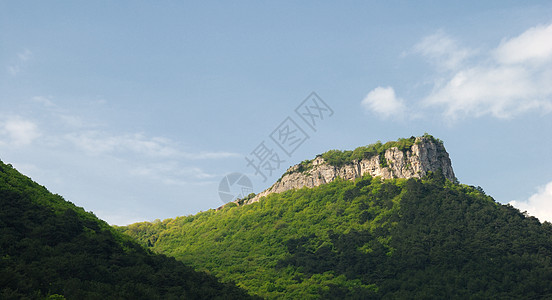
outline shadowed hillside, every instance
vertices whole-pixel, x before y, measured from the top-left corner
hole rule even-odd
[[[225,284],[218,282],[216,278],[201,272],[197,272],[172,258],[162,255],[154,254],[129,238],[113,230],[109,225],[59,196],[49,193],[46,189],[19,173],[9,165],[0,162],[0,299],[43,299],[49,297],[53,299],[243,299],[250,298],[245,292],[229,283]]]

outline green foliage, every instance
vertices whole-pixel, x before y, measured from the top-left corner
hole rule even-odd
[[[269,195],[257,203],[216,212],[212,210],[192,216],[168,219],[159,224],[150,224],[148,230],[154,232],[157,237],[152,247],[155,251],[172,256],[199,269],[208,271],[225,281],[233,280],[254,294],[270,299],[304,299],[337,298],[353,299],[454,298],[498,299],[541,298],[552,295],[552,243],[552,226],[548,223],[541,224],[537,219],[525,216],[512,207],[499,204],[476,188],[447,181],[440,172],[430,173],[424,180],[410,179],[381,180],[377,178],[365,177],[352,181],[337,180],[315,188],[306,188]],[[136,230],[134,224],[120,230],[134,236],[145,245],[149,240],[148,235]]]
[[[329,164],[337,167],[341,167],[347,164],[351,164],[355,161],[359,161],[365,159],[369,159],[375,156],[379,156],[380,166],[384,167],[388,167],[387,161],[384,155],[386,150],[396,147],[403,152],[409,151],[415,143],[419,143],[423,140],[427,140],[434,143],[442,145],[444,143],[439,139],[437,139],[426,133],[416,142],[416,137],[412,136],[409,138],[400,138],[396,141],[391,141],[383,144],[379,141],[373,144],[359,147],[353,150],[331,150],[319,155]],[[284,175],[296,172],[307,172],[313,168],[312,160],[306,160],[301,162],[296,170],[290,171],[286,171],[278,181],[280,181]]]
[[[141,246],[129,237],[116,231],[95,216],[51,193],[11,167],[0,162],[0,299],[189,299],[238,299],[249,298],[246,293],[229,283],[221,283],[212,276],[201,272],[197,272],[172,258],[155,254]],[[146,230],[150,223],[143,223],[136,231],[148,235],[155,232]],[[156,227],[163,224],[151,223]]]
[[[284,176],[297,172],[303,173],[307,173],[309,171],[313,168],[313,163],[312,165],[313,160],[311,159],[309,160],[305,160],[298,164],[298,165],[297,169],[293,170],[288,170],[282,174],[282,176],[276,181],[280,182]]]
[[[352,163],[353,159],[352,157],[353,151],[348,150],[344,151],[338,150],[330,150],[320,155],[329,164],[333,166],[340,167],[346,164],[351,163]]]
[[[379,163],[382,168],[387,167],[389,166],[387,162],[387,160],[384,154],[386,153],[383,152],[379,154]]]
[[[313,168],[312,159],[310,160],[305,160],[301,162],[298,166],[297,172],[307,172]]]
[[[401,151],[405,152],[411,149],[417,139],[414,137],[407,138],[409,139],[400,138],[396,141],[393,141],[383,144],[379,141],[376,143],[365,146],[359,147],[352,151],[348,150],[344,151],[336,150],[331,150],[321,154],[322,158],[329,164],[333,166],[340,167],[346,164],[351,164],[354,160],[359,161],[363,159],[369,159],[372,157],[379,155],[380,157],[380,163],[383,167],[387,166],[385,158],[383,155],[387,149],[396,147]],[[436,141],[432,136],[428,135],[423,137]]]
[[[240,206],[241,205],[251,199],[255,197],[256,194],[254,193],[250,193],[242,199],[239,199],[238,197],[237,202]],[[224,206],[230,207],[239,206],[235,203],[232,202],[228,203]]]
[[[440,139],[436,138],[431,135],[427,133],[423,133],[425,134],[421,137],[428,140],[432,142],[433,143],[443,145],[443,141]]]

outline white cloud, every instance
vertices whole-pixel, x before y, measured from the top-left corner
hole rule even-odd
[[[30,50],[26,49],[25,49],[21,52],[17,53],[17,61],[12,64],[13,65],[7,66],[7,70],[10,75],[15,76],[19,74],[23,69],[25,64],[30,60],[32,59],[33,55],[33,54]]]
[[[529,62],[542,63],[549,62],[552,58],[552,24],[545,26],[537,26],[529,29],[517,37],[503,41],[495,51],[495,56],[500,63],[507,64],[525,63]]]
[[[237,153],[225,152],[204,152],[194,153],[182,151],[169,139],[158,137],[147,137],[143,134],[138,133],[136,134],[114,135],[99,131],[86,131],[82,132],[67,134],[66,139],[79,148],[89,154],[94,155],[110,154],[119,152],[122,153],[129,153],[160,158],[180,158],[193,160],[210,159],[217,159],[235,157],[240,157],[241,155]]]
[[[94,127],[92,126],[91,126],[81,118],[79,116],[66,114],[60,114],[56,116],[59,121],[66,127],[73,129],[79,129],[89,127]]]
[[[36,139],[40,136],[38,129],[35,123],[29,120],[26,120],[19,117],[14,117],[8,119],[0,124],[0,144],[7,144],[11,146],[25,146],[30,144]]]
[[[211,174],[198,167],[190,165],[191,161],[210,159],[218,159],[232,157],[239,157],[239,154],[227,152],[205,152],[193,153],[182,151],[176,147],[172,141],[168,139],[156,137],[148,138],[142,134],[137,134],[117,136],[109,136],[105,134],[97,133],[75,135],[73,141],[80,147],[88,153],[102,157],[106,155],[115,156],[120,160],[125,159],[128,170],[128,174],[145,178],[151,181],[156,181],[168,186],[177,186],[184,187],[190,184],[196,184],[199,182],[208,182],[219,175]]]
[[[427,59],[439,70],[431,79],[434,83],[431,91],[423,97],[417,107],[424,109],[435,107],[442,109],[444,118],[451,121],[463,118],[491,116],[497,118],[512,118],[528,112],[537,112],[543,115],[552,112],[552,24],[537,26],[530,28],[516,37],[505,39],[493,49],[483,52],[461,46],[455,39],[440,31],[424,38],[412,50]],[[395,95],[393,88],[389,87],[385,88],[379,87],[370,92],[362,102],[363,107],[379,114],[385,118],[407,112],[405,101]]]
[[[24,49],[24,51],[17,54],[18,57],[20,61],[25,62],[31,59],[33,55],[33,54],[30,50],[26,49]]]
[[[41,96],[36,96],[31,98],[32,101],[43,105],[47,107],[52,107],[56,105],[47,97]]]
[[[456,56],[462,58],[462,54],[452,55],[444,60],[438,56],[447,51],[456,52],[456,46],[440,33],[437,38],[431,37],[424,39],[416,48],[426,49],[425,53],[434,53],[438,63],[443,63],[449,67],[453,67],[445,77],[439,76],[435,79],[436,83],[432,91],[422,102],[427,106],[437,106],[444,107],[444,115],[450,119],[456,119],[462,117],[477,117],[488,115],[499,118],[509,118],[531,110],[549,114],[552,110],[552,42],[552,25],[533,27],[517,37],[503,41],[499,46],[480,57],[476,63],[470,65],[454,63],[462,59],[452,59]],[[419,45],[424,45],[431,50],[431,42],[443,41],[444,45],[439,46],[432,52]]]
[[[142,134],[111,135],[105,131],[91,131],[74,132],[66,135],[63,139],[74,146],[90,159],[97,161],[117,161],[120,165],[118,169],[128,176],[138,177],[149,182],[157,182],[164,185],[183,188],[191,184],[212,183],[213,178],[221,176],[212,173],[196,166],[198,160],[219,159],[233,157],[242,157],[238,154],[227,152],[187,152],[180,149],[176,143],[169,139],[157,137],[148,137]]]
[[[90,154],[95,155],[118,152],[128,152],[150,156],[161,157],[168,157],[177,155],[178,151],[170,146],[168,140],[161,138],[148,138],[141,134],[112,135],[99,131],[84,131],[86,132],[71,133],[66,136],[69,141],[82,150]]]
[[[21,68],[21,67],[17,65],[11,65],[13,66],[8,66],[7,69],[8,73],[13,76],[16,76],[19,72],[20,74]]]
[[[432,63],[436,64],[439,67],[447,70],[454,69],[461,65],[465,59],[472,55],[474,51],[459,46],[457,42],[442,31],[438,31],[438,32],[422,39],[419,43],[414,46],[414,51],[430,59]]]
[[[406,107],[403,100],[396,97],[394,89],[390,87],[378,87],[368,93],[366,97],[362,100],[361,104],[366,110],[374,112],[379,115],[383,118],[388,118],[392,116],[397,117],[402,117],[406,111]]]
[[[527,211],[531,215],[536,217],[542,222],[547,221],[552,222],[552,181],[543,187],[539,188],[538,192],[531,196],[527,201],[521,202],[516,201],[512,201],[508,203],[522,211]]]
[[[177,185],[184,186],[193,183],[193,180],[200,180],[211,179],[216,177],[220,177],[220,175],[210,174],[198,167],[193,167],[183,166],[177,161],[165,161],[163,162],[159,162],[146,164],[142,164],[130,170],[130,175],[145,177],[159,181],[167,185]]]
[[[424,101],[426,105],[441,105],[445,107],[445,116],[455,118],[466,116],[472,116],[477,117],[485,115],[491,115],[498,118],[508,118],[532,109],[540,109],[542,113],[552,111],[552,103],[546,98],[550,93],[549,89],[529,71],[522,67],[508,66],[499,66],[491,68],[479,67],[467,68],[454,74],[450,80],[431,93]]]
[[[242,155],[237,153],[220,151],[221,152],[210,152],[188,153],[181,153],[183,157],[194,160],[195,159],[217,159],[230,158],[241,157]]]

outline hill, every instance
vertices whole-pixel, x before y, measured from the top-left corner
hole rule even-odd
[[[207,270],[224,281],[234,281],[252,293],[270,299],[419,299],[538,299],[552,297],[552,225],[527,216],[511,206],[498,203],[480,189],[449,180],[438,170],[419,178],[398,178],[384,179],[366,174],[353,180],[336,179],[312,188],[293,189],[280,193],[270,193],[257,202],[242,206],[232,203],[217,211],[212,210],[194,215],[150,223],[144,222],[118,228],[157,252],[172,256],[200,270]]]
[[[0,299],[201,299],[250,299],[246,292],[229,283],[221,283],[214,277],[205,273],[197,272],[172,258],[152,253],[128,237],[115,231],[106,223],[80,208],[65,200],[61,196],[51,194],[47,189],[21,174],[9,165],[0,162]]]

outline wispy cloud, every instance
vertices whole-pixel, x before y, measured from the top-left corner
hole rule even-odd
[[[30,61],[33,57],[33,53],[28,49],[24,49],[24,50],[16,54],[17,58],[16,61],[11,64],[11,65],[7,66],[7,70],[9,74],[13,76],[17,76],[24,68],[28,61]]]
[[[159,181],[167,185],[176,185],[185,186],[194,183],[194,180],[202,180],[217,178],[221,176],[218,174],[211,174],[198,167],[183,166],[179,161],[165,161],[164,162],[160,162],[144,164],[131,169],[130,174],[135,176],[146,177]]]
[[[25,116],[12,117],[10,112],[0,112],[0,148],[12,150],[16,147],[40,147],[43,151],[90,163],[99,170],[114,169],[110,165],[116,164],[117,177],[125,176],[140,177],[144,180],[157,182],[162,184],[181,187],[191,184],[196,185],[212,181],[221,174],[211,174],[212,170],[203,169],[206,160],[213,160],[235,158],[242,158],[241,154],[225,151],[191,151],[179,142],[168,138],[133,132],[119,133],[112,132],[107,124],[95,122],[91,122],[71,109],[62,107],[54,102],[52,97],[37,96],[31,98],[21,106],[27,111]]]
[[[534,27],[516,37],[503,40],[501,44],[481,57],[475,64],[458,66],[448,77],[442,78],[442,84],[436,84],[433,91],[422,101],[426,105],[443,107],[445,116],[455,119],[463,117],[477,117],[488,115],[498,118],[510,118],[531,110],[547,113],[552,111],[552,103],[550,97],[552,93],[552,66],[551,62],[552,52],[552,25]]]
[[[20,61],[25,62],[29,60],[33,57],[33,53],[29,50],[27,49],[23,49],[25,50],[17,54],[18,57]]]
[[[37,125],[33,121],[24,119],[20,117],[11,117],[4,121],[0,121],[0,144],[12,146],[24,146],[29,145],[40,136],[40,134]]]
[[[414,105],[423,111],[431,107],[441,108],[444,117],[448,120],[487,116],[504,119],[511,118],[531,111],[546,114],[552,112],[552,51],[552,24],[532,27],[516,37],[506,38],[494,48],[486,51],[478,51],[464,47],[452,37],[441,31],[424,38],[413,47],[413,52],[421,55],[435,65],[437,72],[432,77],[433,87],[430,92]],[[362,105],[376,111],[379,107],[383,116],[390,115],[393,110],[405,110],[409,106],[407,102],[394,95],[392,88],[377,88],[368,95],[386,93],[390,101],[377,100],[377,98],[362,101]],[[389,102],[389,108],[382,105]]]
[[[548,63],[552,60],[552,24],[545,26],[538,26],[531,28],[515,38],[503,40],[501,44],[496,48],[494,55],[499,63],[504,64]]]
[[[237,153],[227,152],[188,152],[180,150],[171,139],[160,137],[148,137],[144,134],[140,133],[117,135],[113,135],[103,131],[95,130],[84,131],[67,134],[66,137],[73,145],[87,153],[93,155],[97,155],[119,153],[123,152],[160,158],[179,158],[191,160],[214,159],[219,159],[235,157],[240,157],[241,155]]]
[[[422,39],[419,43],[414,46],[414,52],[422,55],[429,59],[431,62],[439,68],[446,70],[453,70],[458,68],[469,57],[475,54],[475,51],[467,48],[461,47],[457,41],[447,35],[441,29],[438,32]]]
[[[397,97],[393,88],[389,87],[378,87],[368,93],[366,97],[362,100],[361,104],[367,111],[371,111],[383,118],[388,118],[393,117],[398,118],[403,117],[406,110],[406,107],[403,100]]]
[[[4,135],[4,142],[9,136],[11,140],[17,140],[21,145],[28,144],[38,136],[38,130],[34,119],[42,120],[44,130],[49,136],[50,141],[56,141],[56,145],[67,143],[86,154],[94,156],[109,155],[139,155],[152,158],[168,158],[190,160],[220,159],[242,157],[239,153],[224,151],[187,151],[175,141],[168,138],[156,136],[149,136],[144,133],[128,133],[116,134],[106,129],[106,124],[91,122],[73,111],[58,105],[51,99],[54,97],[34,96],[27,102],[34,108],[30,111],[40,112],[40,115],[33,114],[25,119],[21,117],[8,117],[10,113],[5,113],[4,121],[0,120],[0,134]],[[93,101],[94,104],[106,104],[105,100]]]
[[[426,105],[443,107],[445,116],[455,119],[463,117],[477,117],[488,115],[499,118],[509,118],[527,111],[537,109],[544,114],[552,109],[552,103],[547,98],[550,94],[550,89],[544,82],[545,78],[538,78],[545,75],[537,74],[521,66],[494,66],[492,67],[477,67],[467,68],[457,72],[444,84],[439,86],[428,96],[423,101]]]
[[[527,211],[531,215],[536,217],[542,222],[547,221],[552,223],[552,182],[550,182],[544,186],[539,188],[538,192],[529,197],[526,201],[511,201],[509,204],[523,211]]]
[[[202,164],[198,160],[208,160],[241,157],[238,153],[226,152],[190,152],[184,151],[172,140],[160,137],[149,137],[142,133],[114,135],[104,131],[82,131],[69,134],[65,136],[66,140],[78,149],[93,159],[114,158],[124,166],[128,175],[142,178],[170,186],[179,186],[183,187],[191,184],[212,183],[213,178],[221,176],[219,174],[212,174],[197,166]]]
[[[219,151],[217,152],[201,152],[195,153],[185,152],[181,152],[182,156],[188,159],[194,160],[209,159],[215,159],[234,158],[241,157],[244,156],[238,153],[231,152]]]
[[[170,145],[170,142],[166,139],[156,137],[148,138],[143,134],[139,133],[119,135],[112,135],[103,131],[93,130],[91,131],[77,132],[66,135],[66,138],[74,144],[78,148],[90,154],[95,155],[120,152],[131,152],[131,153],[157,157],[169,157],[178,155],[178,151]]]
[[[7,70],[10,75],[15,76],[21,71],[21,67],[18,65],[11,65],[7,67]]]
[[[54,107],[55,105],[49,97],[41,96],[35,96],[30,99],[33,101],[33,102],[41,104],[47,107]]]

